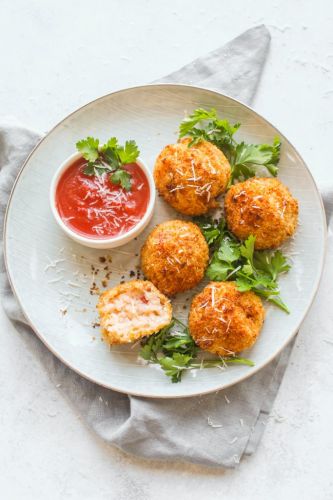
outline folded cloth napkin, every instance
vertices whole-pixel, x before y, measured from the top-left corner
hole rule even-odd
[[[84,379],[72,371],[51,354],[29,327],[9,287],[1,253],[0,257],[1,275],[1,294],[6,313],[13,322],[30,349],[38,356],[53,381],[59,389],[70,401],[90,427],[105,441],[118,447],[128,453],[153,459],[178,460],[213,466],[235,467],[243,455],[253,453],[259,442],[267,419],[287,365],[292,346],[288,346],[279,356],[266,367],[249,379],[226,390],[199,397],[171,400],[141,398],[118,393],[101,387]],[[159,81],[164,82],[191,83],[219,90],[247,102],[253,98],[265,61],[271,36],[265,27],[261,25],[247,31],[221,48],[212,52]],[[24,160],[39,139],[39,135],[14,123],[7,122],[0,125],[0,223],[2,224],[7,200],[15,178]]]

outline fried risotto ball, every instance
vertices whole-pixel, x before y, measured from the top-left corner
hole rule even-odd
[[[225,199],[225,214],[228,227],[239,239],[244,240],[251,234],[256,237],[255,246],[256,249],[266,249],[275,248],[279,246],[289,237],[293,235],[296,229],[298,218],[298,204],[297,200],[293,198],[288,188],[278,180],[274,178],[253,178],[232,186],[227,193]]]
[[[175,209],[181,213],[192,216],[204,214],[210,209],[218,206],[215,198],[226,190],[230,177],[231,170],[229,162],[221,151],[213,144],[204,140],[188,148],[191,139],[185,138],[175,144],[167,145],[161,152],[156,161],[154,171],[154,178],[157,189],[166,201]]]
[[[264,309],[260,298],[252,292],[238,292],[235,282],[212,282],[193,298],[189,315],[189,326],[191,335],[198,346],[202,349],[221,356],[226,356],[241,352],[254,344],[262,327],[264,319]]]
[[[208,246],[198,226],[190,222],[178,220],[173,220],[162,223],[155,227],[148,237],[141,250],[141,263],[142,269],[146,277],[153,282],[161,292],[169,296],[192,288],[200,282],[204,275],[205,270],[208,263],[209,255]]]
[[[162,328],[170,323],[172,318],[172,307],[169,300],[149,281],[137,280],[133,280],[119,285],[101,294],[97,306],[100,318],[100,323],[104,340],[110,344],[126,344],[137,340],[157,332]]]

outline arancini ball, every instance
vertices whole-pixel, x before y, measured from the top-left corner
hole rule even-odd
[[[178,220],[171,220],[160,224],[152,230],[141,250],[141,266],[144,274],[161,292],[169,296],[173,296],[177,293],[190,289],[197,285],[203,279],[209,256],[209,252],[207,243],[200,230],[194,223]]]
[[[242,182],[231,186],[225,197],[225,214],[227,225],[230,231],[240,239],[245,240],[251,234],[256,237],[255,246],[256,249],[271,249],[276,248],[282,244],[286,239],[294,234],[298,220],[298,204],[297,200],[293,198],[288,188],[277,179],[273,178],[252,178]]]
[[[134,280],[119,285],[102,293],[100,296],[97,306],[100,318],[100,324],[104,340],[109,344],[126,344],[140,339],[157,332],[171,322],[172,316],[172,307],[169,300],[149,281],[139,280]]]
[[[217,207],[216,197],[226,191],[231,173],[230,164],[222,152],[213,144],[204,140],[194,145],[188,146],[192,139],[184,138],[175,144],[167,145],[161,152],[156,161],[154,169],[154,178],[157,190],[174,209],[183,214],[193,216],[205,214],[209,209]]]
[[[204,350],[222,356],[233,355],[251,347],[255,343],[263,324],[265,312],[260,298],[252,292],[238,292],[235,282],[212,282],[193,298],[189,315],[189,323],[190,333],[197,345]]]

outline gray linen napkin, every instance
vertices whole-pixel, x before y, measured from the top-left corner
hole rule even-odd
[[[129,453],[153,459],[178,460],[213,466],[236,467],[243,454],[252,454],[257,446],[287,365],[292,345],[288,346],[279,357],[258,373],[246,381],[224,391],[199,397],[174,400],[150,399],[129,396],[108,390],[86,380],[72,371],[51,354],[29,327],[11,291],[5,272],[1,250],[0,258],[1,284],[0,291],[6,313],[13,322],[28,346],[39,358],[55,384],[74,406],[89,426],[105,441],[116,446]],[[271,36],[263,25],[249,30],[219,49],[212,52],[159,81],[197,84],[220,90],[249,103],[254,95],[266,57]],[[37,134],[14,123],[7,122],[0,125],[0,224],[2,224],[6,203],[14,180],[23,162],[39,138]]]

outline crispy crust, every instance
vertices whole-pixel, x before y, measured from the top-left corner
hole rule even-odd
[[[265,312],[260,298],[252,292],[239,292],[234,282],[211,282],[203,291],[193,298],[189,315],[189,326],[191,335],[200,348],[215,354],[226,356],[238,353],[250,347],[255,343],[263,324]]]
[[[277,179],[269,178],[253,178],[243,182],[232,186],[227,193],[225,199],[225,214],[228,227],[239,239],[244,240],[251,234],[256,236],[255,249],[264,249],[275,248],[279,246],[289,237],[293,235],[296,229],[298,218],[298,204],[297,200],[293,198],[288,188]]]
[[[210,209],[218,206],[215,198],[226,190],[230,177],[231,170],[229,162],[221,151],[214,145],[206,141],[202,141],[195,145],[188,147],[190,139],[186,138],[175,144],[165,146],[156,160],[154,171],[154,179],[158,191],[171,206],[181,213],[192,216],[204,214]]]
[[[175,220],[162,223],[155,227],[148,237],[141,250],[141,265],[145,276],[155,284],[161,292],[169,296],[192,288],[198,284],[202,279],[209,259],[209,253],[208,246],[198,226],[192,223],[179,220]]]
[[[169,299],[162,294],[151,282],[142,280],[134,280],[119,285],[102,293],[96,306],[100,317],[100,323],[103,337],[106,342],[110,344],[126,344],[140,339],[146,336],[151,335],[170,323],[172,319],[172,307]],[[134,292],[141,292],[145,297],[145,294],[152,294],[159,299],[164,312],[165,319],[160,321],[154,328],[146,328],[142,330],[138,330],[137,328],[132,328],[127,331],[125,336],[120,334],[116,329],[113,330],[107,329],[108,314],[104,311],[104,307],[110,304],[123,294],[129,293],[129,294]]]

